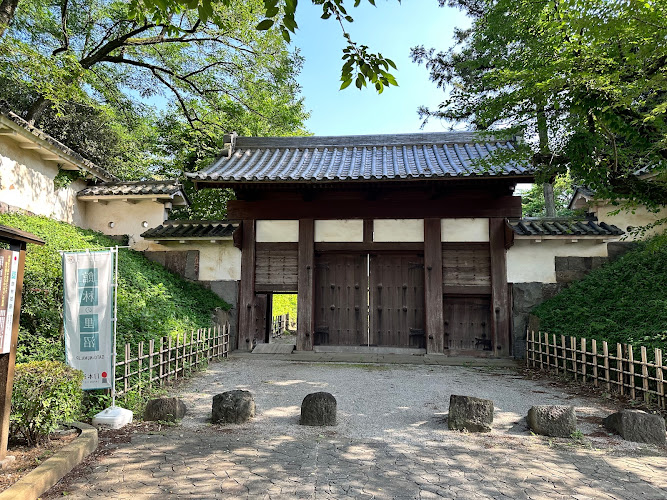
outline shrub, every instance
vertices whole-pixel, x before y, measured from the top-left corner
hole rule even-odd
[[[12,436],[23,436],[27,441],[29,445],[34,445],[47,438],[49,434],[58,428],[59,423],[72,421],[80,417],[83,393],[82,388],[83,372],[56,361],[35,361],[29,363],[16,365],[12,397],[10,425]]]

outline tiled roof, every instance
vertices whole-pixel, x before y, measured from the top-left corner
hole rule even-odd
[[[183,187],[178,180],[165,180],[161,181],[143,181],[104,183],[88,187],[80,191],[77,196],[81,197],[90,196],[136,196],[167,195],[172,196],[179,193],[184,196],[183,191]]]
[[[528,166],[514,163],[501,166],[485,167],[474,162],[499,149],[514,150],[513,143],[506,141],[497,141],[492,138],[468,132],[351,136],[264,138],[258,137],[232,137],[231,153],[220,158],[205,170],[187,175],[194,180],[235,183],[254,181],[277,183],[286,182],[321,182],[361,180],[386,180],[463,177],[517,176],[532,177],[532,169]]]
[[[36,138],[41,140],[47,143],[74,160],[92,174],[98,178],[105,181],[117,181],[118,178],[103,168],[98,166],[56,139],[35,127],[15,113],[11,111],[6,101],[0,100],[0,115],[17,125]]]
[[[146,239],[156,240],[177,239],[209,239],[226,238],[231,237],[236,227],[227,221],[204,221],[182,220],[167,220],[161,225],[144,232],[141,236]]]
[[[509,224],[514,232],[518,236],[564,236],[568,237],[579,236],[619,236],[625,234],[623,230],[619,229],[617,226],[591,220],[546,219],[522,219],[520,220],[510,220]]]

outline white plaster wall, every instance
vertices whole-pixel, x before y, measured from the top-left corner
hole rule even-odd
[[[299,220],[256,220],[256,242],[298,242],[299,224]]]
[[[0,201],[12,206],[40,215],[81,226],[85,218],[85,205],[76,199],[76,193],[87,185],[82,181],[75,181],[66,188],[55,190],[53,181],[58,172],[57,163],[44,161],[35,151],[22,149],[18,145],[14,140],[6,136],[0,136]]]
[[[209,241],[190,241],[182,244],[176,241],[168,243],[158,244],[151,242],[147,242],[147,250],[152,251],[180,251],[197,250],[200,252],[199,257],[199,280],[204,281],[238,281],[241,277],[241,251],[233,245],[233,241],[229,240],[223,240],[212,243]]]
[[[580,240],[576,243],[568,243],[562,240],[544,240],[540,243],[535,243],[531,240],[525,240],[515,239],[514,245],[507,251],[507,282],[512,283],[539,282],[550,283],[556,283],[555,262],[555,256],[564,257],[570,256],[587,257],[608,257],[607,245],[596,240]]]
[[[378,242],[424,242],[424,223],[423,219],[379,219],[374,221],[373,226],[373,241]]]
[[[453,218],[451,219],[441,219],[441,234],[442,242],[489,242],[489,220],[486,218]]]
[[[597,216],[599,221],[615,225],[624,231],[628,232],[628,226],[637,227],[646,225],[659,219],[667,217],[667,209],[663,209],[657,213],[651,213],[644,207],[639,207],[634,210],[634,213],[621,210],[617,215],[609,215],[609,213],[618,209],[618,207],[603,203],[596,203],[591,207],[591,211]],[[646,232],[642,239],[667,230],[667,225],[664,224]],[[629,234],[624,240],[629,241],[640,239],[633,235]]]
[[[85,227],[102,232],[109,235],[129,235],[129,244],[134,250],[141,251],[147,249],[148,243],[140,235],[148,229],[161,225],[166,218],[166,211],[162,203],[147,200],[134,203],[118,200],[105,202],[88,202],[87,215],[85,223]],[[142,225],[143,221],[147,221],[147,228]],[[109,227],[110,222],[114,222],[114,228]]]
[[[314,238],[315,242],[363,242],[363,220],[316,220],[314,223]]]

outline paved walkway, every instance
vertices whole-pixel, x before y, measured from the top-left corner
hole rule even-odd
[[[594,401],[573,397],[548,384],[526,380],[505,368],[299,363],[242,358],[214,364],[181,389],[180,395],[188,406],[188,414],[181,425],[156,434],[137,434],[72,485],[68,497],[75,498],[272,498],[420,498],[628,498],[656,499],[667,498],[667,449],[626,443],[600,430],[599,419],[613,410]],[[583,442],[533,437],[525,426],[524,412],[533,404],[558,402],[576,405]],[[451,432],[446,429],[446,410],[451,392],[492,398],[496,407],[493,433],[481,435]],[[247,424],[223,427],[209,425],[211,395],[234,388],[252,389],[257,405],[257,417]],[[338,397],[339,423],[336,427],[312,428],[297,425],[301,398],[316,390],[327,390]]]

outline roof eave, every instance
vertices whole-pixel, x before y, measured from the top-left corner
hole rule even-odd
[[[12,136],[20,142],[27,142],[31,143],[36,147],[28,147],[18,146],[24,149],[30,149],[38,151],[44,161],[51,161],[64,164],[66,169],[83,171],[94,178],[109,182],[118,181],[118,178],[109,173],[85,159],[64,145],[57,145],[37,135],[1,112],[0,113],[0,135],[7,135]],[[57,142],[54,138],[50,139]]]

